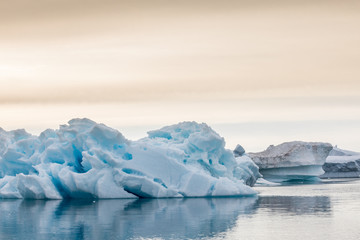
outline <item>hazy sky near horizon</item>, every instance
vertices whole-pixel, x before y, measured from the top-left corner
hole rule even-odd
[[[358,97],[360,90],[360,2],[351,0],[339,1],[264,1],[157,1],[65,0],[59,1],[37,0],[0,1],[0,103],[125,101],[206,100],[269,97]]]
[[[358,138],[360,131],[360,1],[356,0],[247,0],[170,0],[134,0],[128,1],[106,0],[13,0],[0,2],[0,127],[8,130],[22,128],[36,134],[47,128],[55,128],[72,118],[86,117],[118,129],[128,138],[134,139],[146,136],[146,131],[182,121],[206,122],[227,140],[228,147],[233,148],[239,142],[249,151],[258,151],[269,145],[293,140],[326,141],[342,147],[359,151]]]

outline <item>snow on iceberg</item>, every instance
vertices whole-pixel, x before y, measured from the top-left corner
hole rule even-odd
[[[231,151],[224,148],[225,144],[224,139],[205,124],[200,124],[193,122],[185,122],[148,132],[148,137],[135,141],[129,141],[119,132],[102,124],[98,124],[88,119],[72,119],[67,125],[63,125],[57,130],[46,130],[38,136],[34,136],[22,130],[8,131],[0,130],[0,198],[21,198],[44,199],[79,198],[90,198],[185,197],[234,196],[255,195],[255,191],[245,184],[254,182],[248,178],[258,174],[256,167],[251,169],[247,163],[235,158]]]
[[[276,146],[270,145],[265,151],[257,153],[249,153],[249,155],[255,163],[259,166],[260,172],[263,175],[264,179],[274,182],[313,180],[315,180],[324,173],[322,167],[329,153],[333,148],[331,144],[327,143],[293,141],[295,142],[286,142]]]
[[[324,174],[319,177],[324,178],[347,178],[360,177],[360,153],[341,149],[335,147],[330,153],[326,160],[325,164],[323,166]]]

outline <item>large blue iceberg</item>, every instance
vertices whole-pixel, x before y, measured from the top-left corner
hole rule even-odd
[[[128,140],[119,132],[102,124],[98,124],[88,119],[72,119],[67,125],[63,125],[57,130],[46,130],[38,136],[32,135],[23,130],[6,131],[0,128],[0,198],[60,199],[65,198],[130,198],[147,197],[152,198],[183,197],[238,196],[253,195],[257,193],[249,185],[253,184],[259,174],[258,169],[248,156],[234,158],[233,152],[224,148],[225,140],[204,123],[185,122],[148,132],[148,137],[135,141]]]

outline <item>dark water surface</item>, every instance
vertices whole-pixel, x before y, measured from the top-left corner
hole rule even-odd
[[[0,239],[306,239],[360,239],[360,180],[338,180],[336,181],[326,181],[316,184],[263,187],[254,187],[259,193],[258,197],[246,198],[203,198],[181,199],[97,200],[0,200]]]

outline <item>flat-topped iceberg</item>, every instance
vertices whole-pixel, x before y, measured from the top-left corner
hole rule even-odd
[[[256,153],[249,153],[249,155],[255,163],[259,166],[260,172],[263,175],[264,179],[274,182],[293,181],[314,180],[324,173],[322,167],[329,153],[333,148],[331,144],[327,143],[293,141],[295,142],[286,142],[276,146],[270,145],[265,151]]]
[[[360,153],[341,149],[336,147],[330,152],[330,153],[326,160],[325,164],[323,166],[325,173],[319,177],[323,178],[347,178],[360,177]]]
[[[248,185],[254,184],[254,176],[258,175],[258,169],[250,166],[246,157],[235,158],[232,152],[224,148],[225,144],[224,139],[205,124],[199,124],[195,122],[185,122],[149,132],[148,137],[135,141],[129,141],[119,132],[102,124],[98,124],[88,119],[72,119],[67,125],[63,125],[57,130],[46,130],[38,136],[31,135],[24,130],[6,131],[0,129],[0,198],[22,198],[45,199],[78,198],[127,198],[148,197],[152,198],[175,197],[240,196],[257,194]]]

